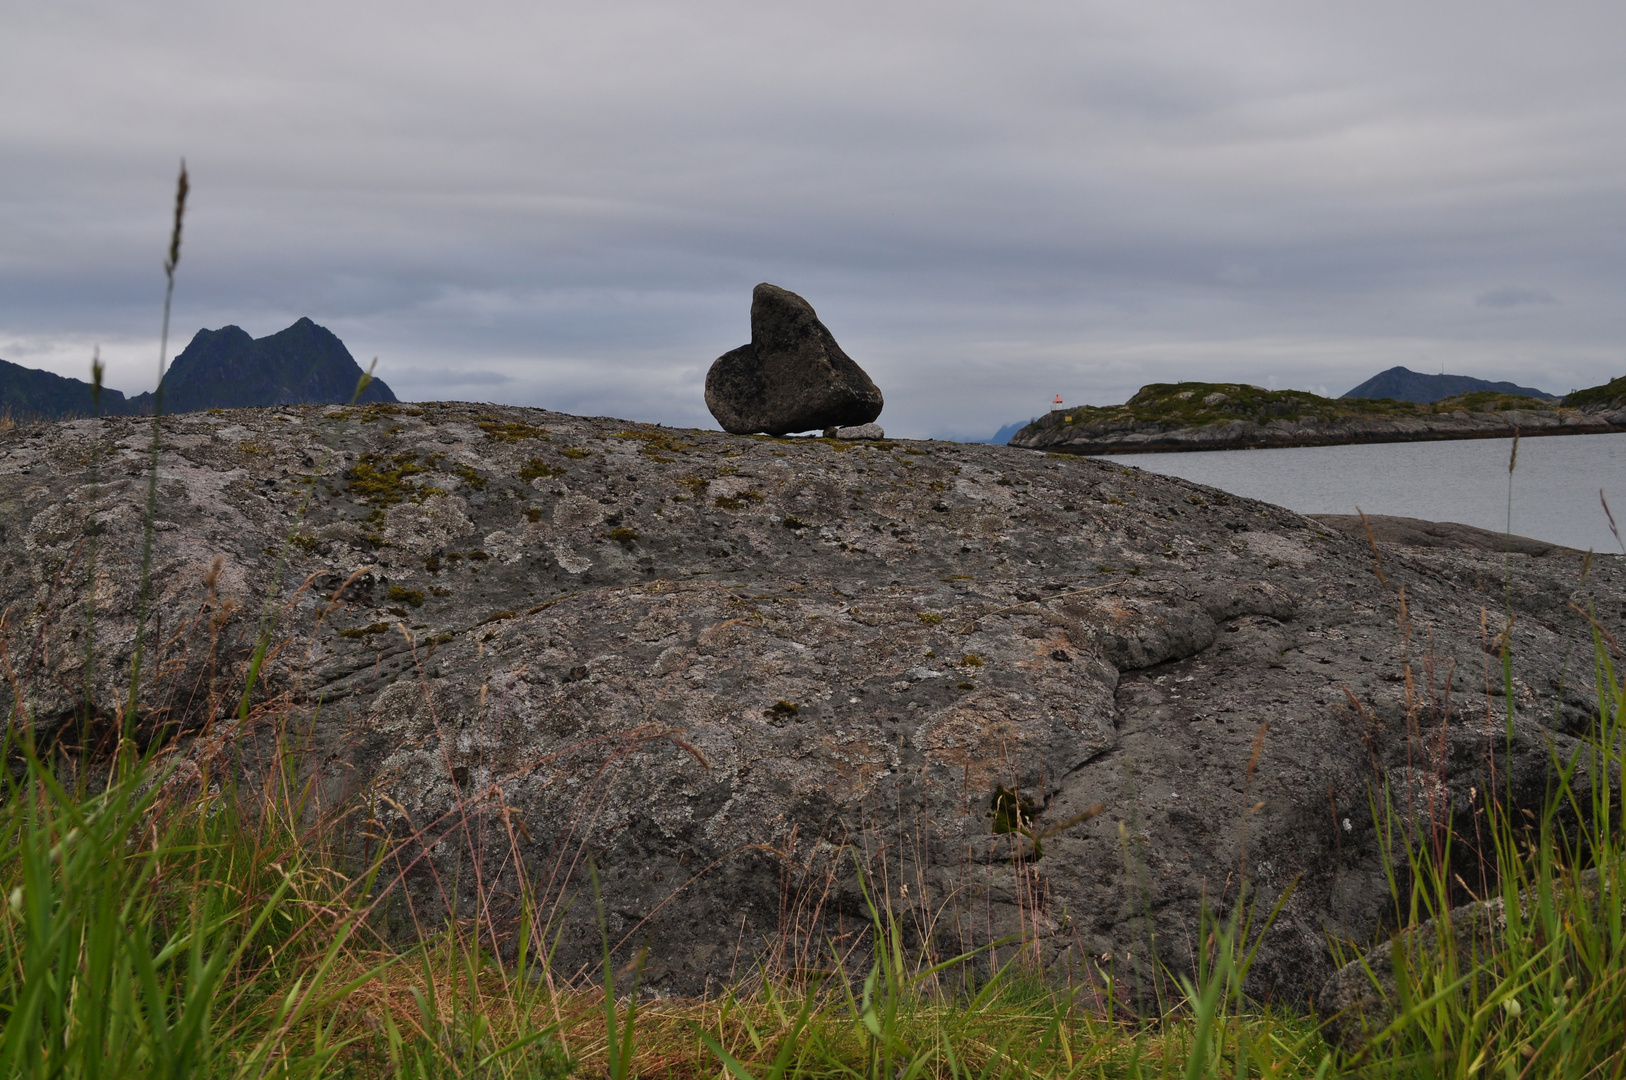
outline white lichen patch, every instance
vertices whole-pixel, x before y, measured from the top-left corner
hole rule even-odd
[[[560,567],[570,574],[578,574],[590,569],[593,564],[592,559],[575,551],[565,541],[561,540],[553,543],[549,548]]]
[[[1250,551],[1260,557],[1296,567],[1303,567],[1313,564],[1319,557],[1305,544],[1273,533],[1257,531],[1247,531],[1239,535]]]
[[[473,525],[466,512],[466,502],[458,496],[432,495],[421,504],[403,503],[390,507],[386,512],[386,526],[382,537],[384,542],[416,555],[428,555],[447,546],[451,541],[472,531]]]
[[[552,518],[555,525],[561,529],[579,529],[601,523],[604,516],[603,507],[596,501],[578,494],[572,494],[561,499],[554,507]]]

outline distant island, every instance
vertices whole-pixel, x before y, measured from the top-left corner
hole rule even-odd
[[[1445,374],[1432,375],[1415,372],[1403,366],[1396,366],[1374,376],[1342,395],[1341,399],[1384,399],[1421,404],[1432,404],[1450,398],[1478,392],[1528,397],[1544,401],[1556,401],[1559,397],[1540,390],[1504,381],[1490,381],[1469,376]],[[1006,445],[1022,429],[1040,419],[1036,417],[1029,421],[1008,424],[1000,428],[988,442]],[[1180,383],[1182,387],[1200,385],[1195,383]],[[1075,414],[1083,410],[1064,410]]]
[[[1502,437],[1617,432],[1626,431],[1626,376],[1602,385],[1573,393],[1559,400],[1482,389],[1427,403],[1349,396],[1333,399],[1298,390],[1271,391],[1251,385],[1190,382],[1149,384],[1119,406],[1083,406],[1054,410],[1026,425],[1008,440],[1011,446],[1090,455],[1191,450],[1231,449]]]
[[[1386,399],[1395,401],[1428,404],[1471,393],[1486,392],[1556,401],[1559,396],[1504,381],[1494,382],[1463,375],[1440,374],[1436,375],[1414,372],[1402,366],[1396,366],[1380,373],[1344,394],[1342,398]]]
[[[363,371],[337,336],[306,317],[280,332],[256,340],[236,325],[200,331],[170,365],[163,381],[163,410],[168,415],[217,408],[257,407],[294,404],[333,404],[350,402]],[[23,421],[60,419],[92,415],[92,384],[0,360],[0,415]],[[98,408],[102,415],[149,415],[154,411],[155,393],[130,396],[104,386]],[[396,402],[396,397],[384,381],[374,378],[358,398],[363,402]]]

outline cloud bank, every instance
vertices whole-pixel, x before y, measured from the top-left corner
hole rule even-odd
[[[335,331],[403,397],[490,400],[711,427],[700,393],[707,365],[747,339],[750,288],[767,280],[802,293],[888,396],[882,421],[894,434],[984,437],[1050,400],[1119,402],[1144,382],[1194,377],[1341,391],[1394,364],[1507,379],[1561,393],[1626,370],[1622,226],[1626,224],[1626,69],[1617,62],[1626,9],[1607,4],[1459,7],[1378,2],[1345,9],[1280,3],[765,4],[697,0],[693,3],[163,5],[162,12],[92,1],[7,7],[8,60],[0,80],[0,357],[82,377],[99,344],[116,388],[138,392],[156,381],[161,264],[175,164],[185,154],[195,186],[176,298],[177,351],[196,328],[235,323],[260,337],[306,314]]]

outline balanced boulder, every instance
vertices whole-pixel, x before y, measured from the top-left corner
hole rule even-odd
[[[808,430],[863,425],[876,420],[883,408],[883,395],[867,375],[840,347],[803,297],[765,282],[754,288],[751,312],[751,342],[718,358],[708,372],[705,390],[706,405],[725,431],[736,434],[763,432],[777,436]]]

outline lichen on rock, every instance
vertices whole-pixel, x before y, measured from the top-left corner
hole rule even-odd
[[[143,682],[143,720],[170,739],[230,722],[259,612],[274,588],[279,607],[275,650],[254,690],[307,733],[303,762],[326,808],[375,807],[377,828],[420,847],[407,857],[401,926],[436,926],[480,881],[492,897],[519,896],[518,874],[560,903],[558,964],[596,963],[600,942],[583,855],[598,866],[618,937],[650,948],[646,982],[672,991],[727,976],[739,954],[766,957],[788,934],[812,938],[859,928],[862,899],[851,876],[855,858],[913,884],[910,904],[956,950],[1027,928],[1042,957],[1112,969],[1125,987],[1157,961],[1179,972],[1203,906],[1234,903],[1244,869],[1261,904],[1294,888],[1259,954],[1254,991],[1305,1000],[1332,969],[1328,935],[1360,943],[1383,937],[1388,904],[1376,832],[1367,817],[1373,783],[1399,768],[1423,768],[1453,799],[1486,777],[1492,753],[1507,754],[1505,721],[1486,737],[1481,610],[1501,611],[1504,557],[1429,533],[1435,547],[1388,545],[1381,582],[1363,536],[1267,505],[1086,457],[1056,457],[1004,446],[736,437],[515,408],[434,404],[365,415],[365,410],[281,409],[164,419],[159,529],[154,533],[154,627],[162,623],[162,677]],[[0,432],[0,583],[17,688],[41,737],[78,738],[88,583],[95,587],[98,665],[90,675],[90,706],[110,717],[135,636],[149,426],[122,417]],[[1512,554],[1516,693],[1511,758],[1497,760],[1498,780],[1531,797],[1587,718],[1588,689],[1563,666],[1591,634],[1567,606],[1586,600],[1616,629],[1626,590],[1621,559],[1598,556],[1583,582],[1580,553]],[[1099,817],[1045,837],[1041,859],[1018,832],[997,832],[988,809],[1001,787],[1031,801],[1034,831],[1105,804]],[[477,452],[485,487],[452,484],[440,464]],[[781,923],[800,898],[826,896],[821,925]],[[1407,739],[1419,722],[1432,734],[1421,759]],[[1397,590],[1403,585],[1412,635],[1403,646]]]

